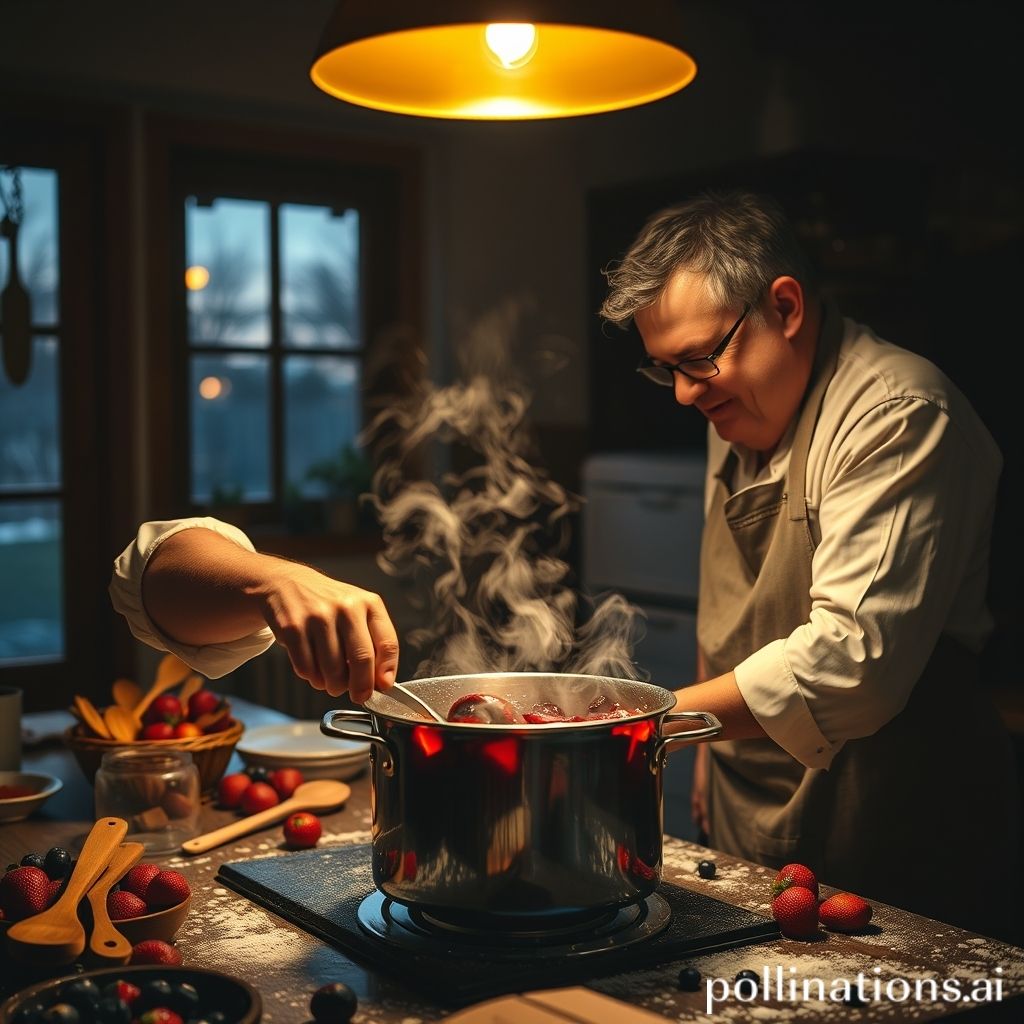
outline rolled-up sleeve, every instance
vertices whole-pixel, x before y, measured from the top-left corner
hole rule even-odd
[[[209,516],[165,521],[152,521],[142,524],[135,538],[114,561],[113,574],[108,588],[114,609],[124,616],[133,635],[153,648],[175,654],[197,672],[209,678],[220,678],[271,647],[275,639],[269,627],[233,641],[196,647],[177,643],[160,632],[147,613],[142,598],[141,586],[143,575],[150,559],[159,546],[170,537],[185,530],[199,528],[214,531],[249,551],[256,551],[246,533],[231,525]]]

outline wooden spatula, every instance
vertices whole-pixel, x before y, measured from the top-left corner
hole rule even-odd
[[[120,845],[102,874],[88,891],[87,898],[92,910],[93,925],[89,940],[89,952],[105,965],[114,966],[127,964],[132,954],[132,944],[116,927],[110,919],[107,907],[107,898],[112,887],[141,859],[146,847],[141,843],[129,842]]]
[[[178,696],[183,708],[187,714],[189,699],[202,688],[204,680],[201,676],[194,674],[188,677],[183,684]]]
[[[123,742],[130,742],[134,741],[138,730],[136,722],[131,712],[119,705],[115,704],[107,708],[103,714],[103,722],[113,739]]]
[[[307,782],[298,786],[290,798],[266,810],[250,815],[211,832],[186,841],[182,845],[183,852],[190,854],[200,854],[232,840],[279,822],[297,811],[330,811],[340,806],[350,797],[350,787],[343,782],[325,779]]]
[[[114,702],[127,711],[131,712],[143,696],[143,691],[136,682],[126,678],[117,678],[112,685],[112,694]]]
[[[97,820],[87,837],[64,892],[53,906],[39,914],[14,923],[7,932],[7,944],[10,952],[19,959],[50,965],[71,963],[84,951],[86,939],[84,928],[78,917],[78,906],[83,896],[104,871],[127,832],[127,820],[115,817],[108,817]]]
[[[85,697],[77,694],[73,699],[73,705],[82,721],[100,738],[109,739],[113,738],[102,716],[93,704]]]
[[[132,714],[137,724],[141,725],[144,713],[155,699],[163,693],[179,684],[190,671],[189,667],[183,661],[172,654],[168,654],[160,661],[154,681],[148,690],[132,710]]]

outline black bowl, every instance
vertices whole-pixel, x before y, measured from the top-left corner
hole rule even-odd
[[[164,978],[173,984],[185,982],[195,986],[205,1009],[222,1011],[230,1024],[257,1024],[262,1014],[261,998],[258,991],[243,980],[217,971],[179,966],[144,965],[103,968],[76,974],[69,974],[32,985],[14,994],[0,1005],[0,1024],[9,1024],[21,1006],[35,1000],[48,1004],[53,1002],[58,990],[69,982],[82,979],[92,979],[101,988],[112,981],[122,978],[139,987],[149,980]]]

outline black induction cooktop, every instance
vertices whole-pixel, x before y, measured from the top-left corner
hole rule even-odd
[[[642,905],[612,912],[586,926],[585,933],[566,934],[544,941],[452,933],[429,919],[387,899],[372,885],[371,846],[367,845],[328,847],[281,856],[222,864],[217,876],[225,885],[334,946],[364,965],[395,976],[443,1005],[460,1006],[507,993],[567,985],[660,964],[714,950],[756,943],[778,935],[774,920],[665,881]]]

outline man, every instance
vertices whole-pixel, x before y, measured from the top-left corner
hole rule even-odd
[[[772,866],[804,862],[826,883],[986,933],[1012,935],[1019,803],[1010,742],[979,681],[978,655],[992,628],[985,601],[993,510],[1002,456],[967,400],[931,362],[880,339],[824,302],[793,230],[774,201],[745,192],[709,192],[651,217],[620,264],[607,272],[609,290],[600,314],[621,327],[635,321],[646,353],[638,370],[709,420],[707,478],[697,627],[700,682],[679,692],[680,705],[715,713],[725,725],[721,740],[701,750],[694,817],[710,829],[711,846]],[[997,899],[978,899],[968,880],[979,870],[1001,888]]]

